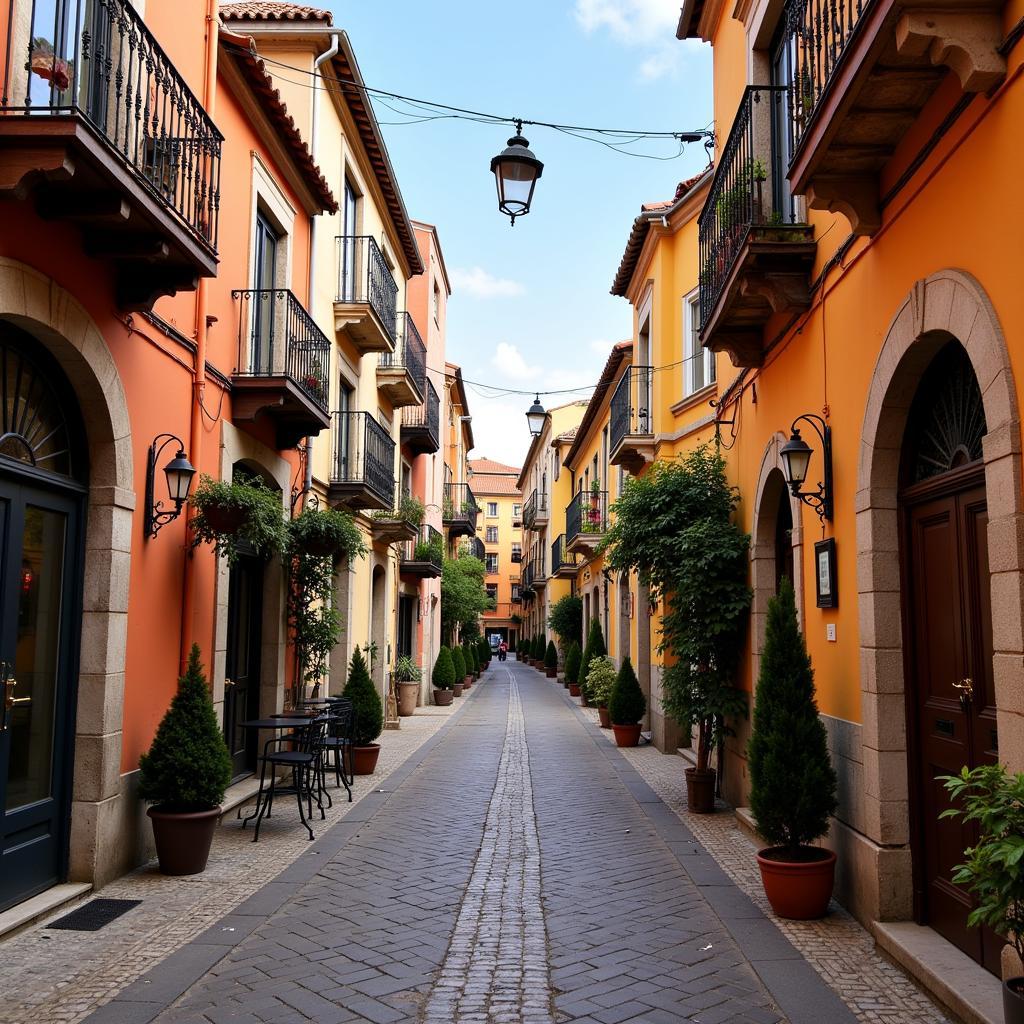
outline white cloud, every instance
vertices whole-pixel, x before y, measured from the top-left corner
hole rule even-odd
[[[678,9],[664,0],[576,0],[574,14],[578,24],[588,34],[603,30],[621,45],[648,51],[638,69],[640,79],[653,81],[676,72],[680,65],[684,48],[674,37],[678,16]]]
[[[589,347],[592,352],[599,357],[606,358],[610,353],[614,342],[604,339],[594,339],[589,343]]]
[[[471,393],[470,400],[475,447],[470,457],[477,458],[484,456],[512,465],[521,465],[531,442],[524,414],[530,402],[515,398],[505,399],[486,399]]]
[[[501,386],[502,381],[514,381],[519,382],[533,380],[541,375],[541,368],[529,365],[517,347],[507,342],[498,342],[491,360],[492,365],[501,377],[495,382],[495,386]]]
[[[522,284],[513,280],[495,277],[478,265],[471,268],[454,268],[451,273],[453,291],[461,290],[473,296],[483,298],[520,296],[525,290]]]

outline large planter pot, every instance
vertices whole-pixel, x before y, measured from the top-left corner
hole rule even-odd
[[[467,674],[463,681],[463,687],[464,691],[468,690],[471,688],[474,681],[474,678],[472,674]]]
[[[232,505],[211,505],[202,513],[212,529],[221,534],[232,535],[239,530],[245,519],[245,513],[240,509]]]
[[[612,728],[608,708],[604,706],[599,706],[598,711],[601,728],[608,729]]]
[[[373,743],[362,746],[351,746],[353,774],[363,776],[372,775],[375,771],[380,751],[380,744]]]
[[[152,822],[155,842],[161,872],[166,875],[188,875],[200,873],[205,869],[221,810],[219,806],[211,810],[191,813],[174,813],[162,811],[157,807],[150,807],[147,812]]]
[[[632,725],[620,725],[612,723],[612,729],[617,747],[634,747],[638,746],[641,730],[641,724],[637,723]]]
[[[569,684],[569,692],[570,696],[575,697],[581,696],[581,692],[579,684]]]
[[[702,770],[693,767],[685,769],[687,796],[687,809],[694,813],[712,813],[715,808],[715,787],[716,773],[714,769]]]
[[[1024,977],[1014,977],[1003,981],[1003,1003],[1005,1024],[1024,1024]]]
[[[453,691],[455,698],[461,697],[463,693],[463,682],[457,682],[453,684]]]
[[[557,667],[547,667],[545,670],[547,678],[557,678]]]
[[[402,717],[409,717],[415,713],[420,687],[419,681],[401,681],[397,684],[398,692],[398,714]]]
[[[450,706],[454,698],[454,692],[450,689],[434,689],[433,693],[435,706]]]
[[[757,858],[767,899],[776,915],[787,919],[804,920],[821,918],[826,914],[833,889],[836,855],[831,851],[816,847],[801,847],[808,859],[797,861],[778,859],[785,854],[781,848],[771,848],[760,851]]]

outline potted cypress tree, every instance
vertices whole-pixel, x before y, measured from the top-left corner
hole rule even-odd
[[[582,655],[578,642],[573,642],[566,653],[563,685],[570,689],[574,685],[578,685],[578,679]]]
[[[214,709],[200,661],[200,649],[195,643],[190,652],[186,673],[179,679],[178,690],[161,722],[148,753],[140,757],[139,795],[152,804],[147,813],[152,822],[160,869],[166,875],[185,875],[199,873],[205,869],[214,834],[221,812],[220,804],[232,776],[232,763]]]
[[[828,833],[830,817],[836,809],[836,775],[830,761],[825,728],[818,714],[811,663],[798,624],[793,588],[788,579],[783,578],[778,597],[769,600],[767,624],[756,693],[752,733],[748,750],[748,765],[751,781],[751,808],[759,833],[772,845],[757,855],[767,899],[778,916],[793,919],[820,918],[826,913],[834,885],[835,853],[812,844]]]
[[[380,745],[376,741],[383,729],[383,707],[380,695],[370,676],[365,660],[360,649],[356,646],[349,667],[348,678],[342,694],[353,702],[354,720],[352,734],[352,768],[355,775],[373,775],[380,752]]]
[[[638,745],[641,729],[641,721],[646,711],[646,699],[640,686],[628,656],[623,661],[611,690],[608,702],[608,712],[617,747],[633,747]]]
[[[549,641],[546,648],[544,661],[546,676],[549,678],[557,678],[558,654],[553,641]]]
[[[464,683],[464,692],[470,689],[477,676],[477,666],[476,657],[473,645],[467,641],[463,646],[463,655],[467,670],[467,674]]]
[[[611,729],[611,721],[608,705],[617,674],[613,660],[605,655],[597,658],[592,659],[587,681],[587,689],[592,699],[592,703],[597,707],[601,728]]]
[[[591,621],[586,645],[582,656],[576,693],[570,688],[570,695],[583,697],[584,703],[588,703],[588,696],[583,688],[589,676],[590,662],[595,658],[607,655],[607,650],[600,621],[596,616]]]
[[[453,689],[455,678],[455,671],[451,651],[446,645],[441,645],[432,673],[434,703],[439,706],[451,706],[454,695]]]
[[[455,681],[453,687],[454,697],[462,697],[466,672],[465,657],[461,646],[455,645],[452,650],[451,655],[454,668]]]

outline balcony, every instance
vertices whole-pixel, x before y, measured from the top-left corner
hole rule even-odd
[[[748,86],[723,151],[707,201],[699,219],[699,253],[701,341],[710,351],[726,351],[736,367],[760,366],[764,357],[764,328],[772,316],[806,310],[810,303],[810,274],[816,250],[812,228],[798,220],[796,201],[789,191],[775,155],[785,152],[789,137],[789,88],[783,87]]]
[[[511,562],[514,564],[522,564],[522,554],[521,550],[513,550],[511,553]]]
[[[435,388],[428,378],[425,385],[425,400],[421,405],[403,407],[401,415],[401,444],[413,455],[436,453],[440,448],[440,400]]]
[[[373,541],[380,544],[405,543],[415,540],[422,526],[411,517],[415,515],[418,519],[422,514],[422,506],[418,504],[415,513],[409,513],[404,506],[404,498],[396,508],[379,510],[372,515],[371,530]]]
[[[527,499],[523,506],[522,519],[522,528],[526,530],[534,530],[546,524],[549,520],[548,497],[546,493],[534,490]]]
[[[420,526],[416,537],[407,541],[404,546],[399,568],[402,576],[424,579],[441,577],[444,555],[444,546],[443,535],[433,527],[425,524]]]
[[[338,290],[334,305],[336,333],[344,333],[361,354],[372,352],[393,352],[397,343],[398,327],[397,299],[399,288],[375,240],[368,236],[336,236],[339,277]]]
[[[395,442],[373,416],[366,412],[338,412],[331,413],[333,438],[332,473],[328,491],[328,498],[332,505],[343,505],[352,509],[393,509],[395,500]]]
[[[450,483],[445,484],[443,508],[443,525],[448,529],[450,537],[466,536],[475,537],[479,512],[472,490],[467,484]]]
[[[222,136],[128,0],[57,0],[44,4],[10,0],[7,16],[7,58],[0,109],[0,199],[33,199],[42,218],[72,222],[80,228],[88,255],[112,262],[117,302],[122,311],[148,310],[160,296],[196,289],[199,277],[215,276]]]
[[[483,562],[486,562],[486,552],[484,544],[476,537],[470,537],[460,549],[460,554],[466,554]]]
[[[525,563],[521,576],[520,594],[522,602],[527,603],[534,599],[533,586],[535,571],[533,560]]]
[[[622,376],[613,395],[610,406],[610,461],[612,465],[621,465],[634,474],[654,460],[655,444],[653,429],[653,368],[646,366],[629,366]]]
[[[419,406],[424,403],[426,379],[426,348],[410,314],[406,312],[399,314],[396,346],[393,352],[380,353],[377,371],[377,388],[390,402],[393,408]]]
[[[1004,78],[1007,64],[1002,53],[1001,0],[972,0],[956,5],[923,1],[912,5],[886,0],[790,0],[785,10],[786,38],[782,47],[792,55],[794,89],[791,118],[793,137],[788,177],[794,193],[805,195],[811,207],[845,214],[855,234],[870,235],[880,226],[879,174],[950,69],[955,73],[965,94],[988,92]]]
[[[538,593],[544,589],[547,583],[548,578],[546,564],[546,555],[543,547],[538,547],[536,551],[531,558],[532,573],[531,576],[531,585],[533,590]]]
[[[232,297],[240,301],[240,340],[238,366],[232,377],[232,419],[236,422],[252,422],[263,415],[274,422],[277,448],[282,449],[294,448],[302,438],[316,435],[331,425],[328,407],[328,377],[330,366],[331,343],[291,291],[284,289],[233,290]]]
[[[574,578],[578,567],[578,556],[574,553],[569,552],[566,547],[565,534],[560,534],[551,545],[551,575],[558,578]]]
[[[579,491],[566,508],[566,521],[565,548],[566,552],[580,555],[584,559],[592,555],[599,545],[608,526],[607,492],[591,490],[587,492]]]

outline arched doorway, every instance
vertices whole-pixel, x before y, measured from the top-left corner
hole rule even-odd
[[[59,365],[33,337],[8,323],[0,324],[0,641],[0,910],[60,881],[67,871],[79,634],[82,615],[84,512],[88,481],[88,457],[76,398]]]
[[[386,569],[379,565],[373,569],[371,596],[371,651],[369,656],[371,675],[384,697],[385,667],[388,654],[386,650],[387,619],[386,596]]]

